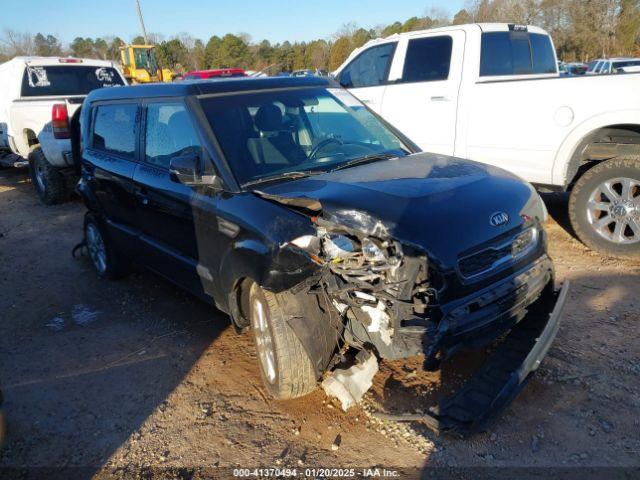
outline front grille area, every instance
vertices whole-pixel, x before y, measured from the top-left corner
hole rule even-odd
[[[466,256],[459,259],[458,266],[460,273],[464,278],[468,279],[482,275],[501,266],[515,261],[525,255],[535,247],[538,239],[538,232],[536,227],[531,227],[507,240],[491,246],[472,254]]]

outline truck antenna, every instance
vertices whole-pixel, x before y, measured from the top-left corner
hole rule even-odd
[[[148,41],[147,34],[144,22],[141,8],[140,4],[140,0],[135,0],[136,2],[139,19],[143,34],[143,37],[146,45],[147,44],[148,46]]]

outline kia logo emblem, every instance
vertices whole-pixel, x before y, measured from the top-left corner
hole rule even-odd
[[[503,212],[497,212],[493,214],[492,214],[490,218],[490,224],[495,227],[501,226],[507,224],[509,221],[509,217],[507,213]]]

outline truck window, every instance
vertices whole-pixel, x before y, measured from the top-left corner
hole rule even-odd
[[[97,149],[131,158],[134,158],[135,153],[136,123],[137,104],[131,103],[132,104],[109,105],[101,105],[96,108],[93,125],[92,146]]]
[[[341,73],[339,77],[339,82],[346,88],[355,88],[375,86],[381,85],[385,83],[396,46],[396,43],[389,43],[382,45],[373,47],[366,50],[357,56]]]
[[[118,73],[115,68],[109,67],[83,66],[27,66],[24,72],[21,93],[22,97],[88,95],[93,89],[124,85],[122,78]]]
[[[439,36],[437,37],[432,37],[410,40],[408,44],[402,78],[402,82],[416,82],[446,80],[449,75],[453,40],[450,36]]]
[[[200,142],[183,104],[179,103],[168,103],[164,104],[151,104],[147,106],[145,139],[145,162],[164,168],[168,168],[172,158],[192,151],[196,153],[200,151]]]
[[[544,35],[520,31],[511,31],[507,32],[486,32],[482,34],[481,47],[481,57],[480,76],[495,76],[541,74],[556,73],[557,69],[553,47],[548,36]]]

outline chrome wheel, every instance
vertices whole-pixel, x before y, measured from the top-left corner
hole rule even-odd
[[[252,311],[252,327],[254,332],[255,340],[258,356],[262,369],[267,380],[271,385],[276,381],[276,370],[275,355],[273,341],[268,322],[266,308],[263,301],[257,298],[253,300]]]
[[[86,228],[86,242],[88,251],[91,259],[97,271],[101,274],[106,271],[107,259],[106,248],[102,237],[97,227],[93,223],[89,223]]]
[[[587,205],[587,218],[590,225],[600,236],[613,243],[620,244],[631,244],[640,242],[640,180],[624,177],[607,180],[600,184],[591,194]]]

